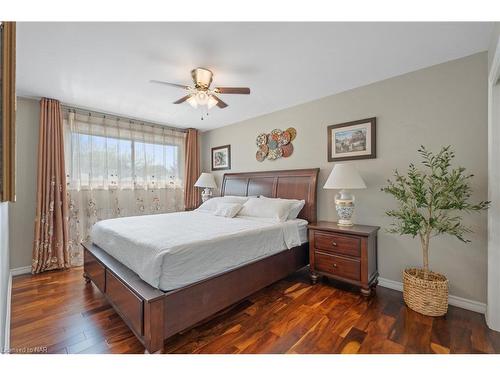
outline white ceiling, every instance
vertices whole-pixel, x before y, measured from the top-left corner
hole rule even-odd
[[[204,130],[219,127],[422,68],[486,50],[492,29],[492,23],[18,23],[17,72],[18,96],[47,96],[82,107],[183,127],[194,127]],[[224,109],[214,108],[205,120],[200,119],[201,112],[184,103],[178,106],[171,103],[184,95],[183,90],[149,83],[150,78],[190,85],[190,70],[196,66],[207,67],[214,71],[214,84],[220,86],[249,86],[252,91],[251,95],[220,95],[230,106]]]

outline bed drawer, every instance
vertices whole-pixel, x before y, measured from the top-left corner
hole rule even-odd
[[[89,251],[85,250],[84,253],[84,271],[87,276],[91,279],[101,292],[105,293],[105,268]]]
[[[327,232],[314,232],[314,240],[315,248],[325,252],[331,253],[335,253],[344,254],[349,256],[360,257],[360,239],[358,238],[341,235]]]
[[[106,273],[106,294],[116,309],[120,313],[122,317],[138,334],[143,335],[143,300],[134,293],[108,270]]]
[[[325,254],[319,252],[315,252],[315,267],[318,271],[330,274],[333,276],[336,276],[352,280],[360,281],[360,261],[356,259],[351,259],[340,256]]]

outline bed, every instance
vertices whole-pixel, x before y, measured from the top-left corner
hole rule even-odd
[[[305,200],[305,204],[296,220],[280,224],[249,220],[206,217],[206,213],[187,212],[162,215],[152,215],[146,219],[133,218],[110,220],[93,231],[94,243],[84,243],[84,276],[87,282],[94,283],[150,353],[161,351],[165,339],[195,325],[263,288],[283,278],[308,264],[308,247],[305,223],[316,221],[316,194],[318,169],[224,174],[220,195],[247,196],[263,195],[267,197]],[[141,246],[150,246],[140,254],[142,259],[135,259],[134,239],[140,236],[149,240],[141,242]],[[179,234],[165,236],[154,229],[177,224]],[[205,248],[208,242],[216,252],[212,255],[220,260],[210,264]],[[160,255],[169,259],[163,262],[153,261]],[[123,225],[136,231],[128,234],[123,230]],[[262,244],[254,247],[255,238],[260,238]],[[164,242],[167,251],[157,251]],[[209,223],[218,230],[204,228]],[[188,234],[193,237],[186,241]]]

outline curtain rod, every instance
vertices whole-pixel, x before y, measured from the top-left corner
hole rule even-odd
[[[83,115],[90,115],[102,117],[109,119],[129,121],[129,122],[144,125],[159,127],[166,129],[184,133],[187,133],[187,129],[183,129],[149,121],[126,116],[113,114],[94,110],[81,108],[65,104],[61,104],[62,109],[66,111],[71,112],[77,113]]]
[[[90,113],[91,114],[113,119],[121,119],[126,121],[130,121],[134,123],[160,127],[163,128],[184,133],[187,133],[187,129],[180,128],[169,125],[145,120],[117,114],[109,113],[104,112],[87,108],[83,108],[61,102],[61,106],[63,110],[68,111],[72,111],[87,115]],[[27,96],[18,95],[18,97],[28,99],[40,100],[43,97]]]

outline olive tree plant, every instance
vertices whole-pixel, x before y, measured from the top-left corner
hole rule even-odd
[[[475,204],[470,202],[472,190],[469,182],[474,175],[466,173],[463,167],[452,168],[451,162],[455,155],[450,146],[444,147],[436,154],[428,151],[423,145],[417,150],[421,157],[424,168],[418,169],[414,164],[410,164],[406,175],[401,174],[395,169],[393,180],[389,179],[388,185],[381,190],[390,194],[399,202],[399,208],[386,211],[386,214],[395,219],[388,232],[404,235],[419,236],[422,249],[424,278],[429,274],[429,243],[431,238],[445,233],[454,236],[464,242],[470,242],[463,236],[472,230],[463,225],[460,213],[484,210],[488,208],[490,202],[484,201]]]

